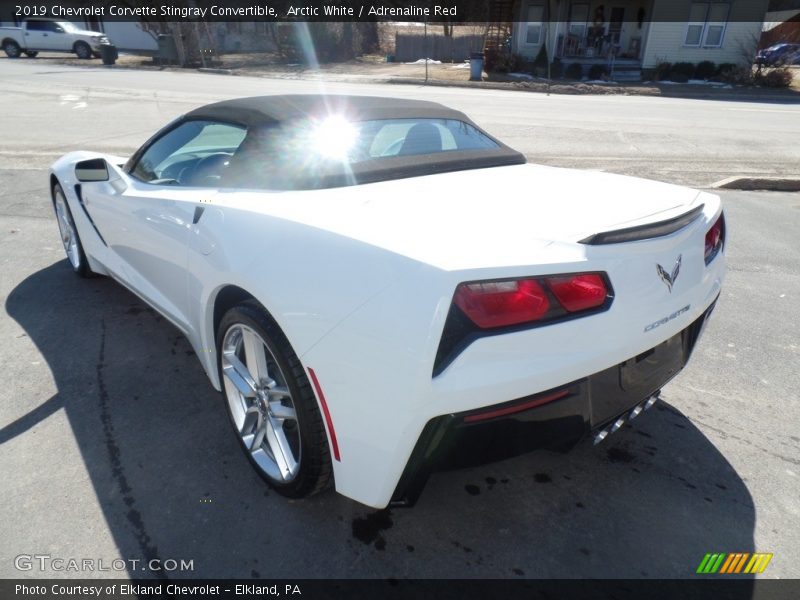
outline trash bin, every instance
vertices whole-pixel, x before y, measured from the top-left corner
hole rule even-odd
[[[484,54],[481,52],[474,52],[470,54],[470,81],[482,81],[482,76],[484,61]]]
[[[116,46],[112,44],[105,44],[100,46],[101,56],[102,61],[104,65],[114,65],[118,57],[118,52]]]
[[[169,64],[173,62],[176,62],[178,57],[176,43],[173,35],[169,34],[159,34],[158,39],[158,54],[159,64]]]

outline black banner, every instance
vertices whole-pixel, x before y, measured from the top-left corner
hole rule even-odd
[[[115,580],[105,579],[83,580],[0,580],[0,598],[58,600],[92,598],[100,600],[223,599],[253,600],[257,599],[348,600],[446,600],[451,598],[461,600],[482,599],[522,600],[543,599],[566,600],[614,599],[747,600],[786,600],[800,598],[800,580],[756,580],[748,577],[734,578],[712,577],[688,580],[480,580],[294,580]]]
[[[438,22],[464,23],[471,22],[523,22],[528,18],[521,1],[499,0],[302,0],[294,1],[274,0],[0,0],[0,19],[18,21],[28,18],[44,17],[77,21],[85,20],[162,22],[239,21],[287,22],[296,21],[353,21]],[[648,8],[638,8],[637,19],[643,22],[689,22],[691,1],[687,0],[657,0]],[[737,0],[731,4],[727,22],[763,22],[767,6],[765,0]],[[529,4],[543,6],[537,20],[554,22],[567,20],[570,3],[566,0],[538,0]]]

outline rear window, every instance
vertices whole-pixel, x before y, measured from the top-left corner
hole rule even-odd
[[[353,122],[336,116],[321,120],[309,120],[273,125],[250,130],[234,154],[222,179],[224,187],[280,189],[295,189],[299,187],[316,187],[312,180],[337,171],[374,170],[405,162],[436,161],[450,154],[476,153],[500,149],[500,145],[471,124],[454,119],[417,118],[411,119],[387,119]]]
[[[404,156],[435,153],[459,150],[472,150],[499,147],[495,142],[471,125],[461,121],[448,119],[399,119],[395,120],[370,121],[362,124],[360,128],[360,147],[353,160],[364,160],[392,156]]]

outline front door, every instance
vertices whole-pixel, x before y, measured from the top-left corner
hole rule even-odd
[[[192,226],[203,207],[217,194],[220,175],[229,157],[238,147],[245,135],[245,130],[242,126],[205,121],[185,121],[169,129],[153,141],[138,157],[128,173],[112,166],[113,173],[109,181],[99,185],[86,186],[84,193],[93,197],[86,199],[91,216],[111,251],[114,264],[108,266],[120,280],[167,316],[178,326],[191,334],[186,293],[188,278],[188,250]]]
[[[191,225],[201,190],[162,185],[147,185],[130,177],[116,167],[110,166],[110,182],[86,183],[82,185],[82,194],[85,207],[95,226],[110,250],[111,259],[104,264],[114,277],[161,312],[186,333],[190,333],[186,296],[188,248]],[[209,190],[206,195],[210,197],[214,192]]]
[[[609,33],[610,43],[619,46],[621,41],[623,27],[625,14],[625,7],[612,7],[610,15],[608,35]]]

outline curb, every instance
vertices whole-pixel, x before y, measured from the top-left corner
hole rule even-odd
[[[778,178],[780,177],[746,177],[734,176],[719,181],[711,185],[711,188],[720,189],[740,190],[751,191],[769,191],[792,192],[800,191],[800,177]]]
[[[425,85],[429,86],[492,89],[533,93],[547,93],[555,95],[598,95],[643,96],[674,99],[709,100],[777,103],[793,103],[800,102],[800,95],[793,91],[774,92],[766,91],[755,94],[751,91],[723,89],[715,91],[706,90],[662,88],[656,85],[649,86],[644,84],[637,86],[590,84],[581,82],[566,83],[558,81],[552,82],[548,93],[544,83],[537,83],[537,87],[528,87],[519,82],[467,81],[457,81],[428,79],[427,84],[423,78],[399,77],[390,77],[385,82],[395,84]],[[574,85],[581,85],[583,88],[575,89]]]
[[[198,72],[225,75],[235,75],[234,71],[230,69],[218,68],[210,68],[202,67],[197,69]]]
[[[565,84],[558,82],[551,84],[549,93],[544,83],[540,83],[537,88],[520,85],[521,82],[466,81],[453,81],[437,79],[428,79],[427,82],[422,78],[398,77],[391,77],[386,79],[386,83],[395,84],[416,85],[440,87],[451,87],[501,90],[534,93],[568,95],[641,95],[654,96],[659,95],[649,88],[633,89],[622,86],[608,86],[588,84],[580,84],[586,86],[584,89],[565,89]]]

